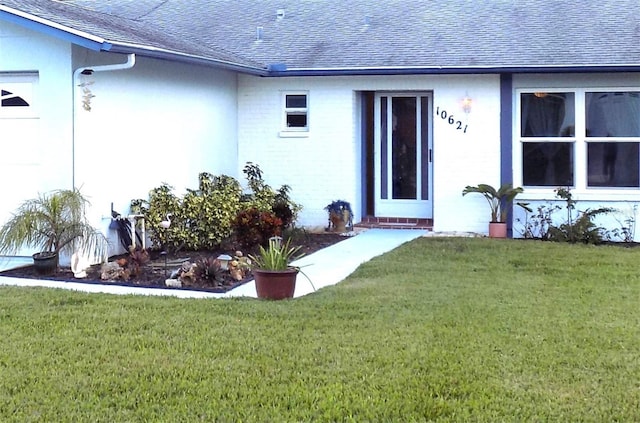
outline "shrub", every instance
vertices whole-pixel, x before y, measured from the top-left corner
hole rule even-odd
[[[549,229],[553,223],[552,217],[555,212],[562,209],[559,205],[543,204],[538,206],[535,212],[529,207],[529,203],[516,203],[526,210],[524,221],[519,218],[515,221],[522,224],[522,229],[519,231],[524,238],[545,240],[549,240]]]
[[[134,277],[138,276],[141,272],[142,267],[146,265],[150,260],[149,251],[138,246],[135,247],[130,247],[129,254],[127,260],[127,266],[126,266],[129,271],[130,276]]]
[[[602,237],[605,232],[604,228],[596,226],[593,220],[598,215],[612,212],[614,209],[604,207],[596,209],[588,209],[582,212],[578,212],[577,218],[573,216],[577,201],[573,199],[570,189],[561,187],[555,190],[557,198],[565,200],[567,213],[567,218],[566,222],[558,226],[550,226],[549,231],[550,239],[554,241],[569,242],[573,243],[580,242],[590,244],[597,244],[602,242]]]
[[[133,214],[140,214],[144,216],[145,226],[153,246],[159,248],[164,246],[166,248],[174,247],[181,244],[178,236],[180,223],[181,200],[173,193],[173,187],[163,182],[159,187],[154,188],[150,191],[148,200],[138,199],[132,200],[130,208]],[[166,229],[161,226],[161,222],[167,219],[170,215],[172,222],[170,227]]]
[[[557,226],[553,224],[552,215],[563,208],[558,205],[542,205],[537,208],[536,214],[528,215],[534,211],[525,203],[517,203],[527,211],[522,233],[525,238],[535,238],[560,242],[595,244],[601,243],[609,231],[596,225],[593,221],[598,215],[610,213],[615,209],[604,207],[575,212],[577,201],[573,199],[570,189],[562,187],[555,190],[557,197],[565,201],[566,220]]]
[[[283,221],[273,213],[268,211],[262,211],[252,207],[239,212],[234,220],[232,225],[235,235],[236,241],[244,248],[250,249],[258,245],[266,245],[270,237],[279,236],[282,232]]]
[[[192,239],[189,245],[189,249],[211,249],[216,247],[225,239],[231,235],[231,224],[240,208],[241,186],[237,180],[227,175],[215,176],[208,173],[201,173],[199,179],[199,191],[189,190],[184,198],[184,211],[188,233],[184,234]]]
[[[148,200],[136,199],[131,201],[131,212],[144,215],[146,227],[153,247],[176,251],[182,249],[197,250],[217,248],[223,241],[231,236],[233,230],[241,226],[239,239],[243,240],[243,245],[255,246],[277,233],[284,227],[293,227],[301,206],[292,201],[289,195],[290,188],[287,184],[274,191],[262,178],[262,172],[258,165],[248,162],[243,170],[248,182],[249,193],[243,194],[241,185],[235,178],[225,175],[215,176],[206,172],[200,172],[198,190],[188,189],[182,199],[173,193],[173,187],[164,183],[150,191]],[[254,223],[252,229],[247,229],[247,223],[235,223],[240,210],[251,209],[269,213],[263,216],[253,216],[259,223]],[[165,229],[160,223],[169,219],[172,223]],[[277,217],[278,221],[272,221]]]
[[[262,172],[258,165],[248,161],[243,169],[248,185],[251,192],[242,197],[246,208],[255,208],[261,211],[270,211],[276,214],[282,221],[284,227],[290,227],[294,225],[300,211],[302,207],[291,199],[289,194],[291,189],[290,185],[283,185],[276,191],[263,180]]]
[[[220,260],[214,257],[199,258],[195,264],[195,276],[198,281],[205,283],[210,286],[215,286],[224,284],[225,280],[225,276],[228,272],[221,267]]]
[[[153,247],[175,250],[184,248],[192,250],[209,249],[214,248],[231,235],[231,222],[236,214],[240,207],[241,186],[238,181],[227,175],[215,176],[205,172],[199,174],[199,186],[197,190],[188,190],[182,199],[173,194],[173,187],[165,184],[151,190],[149,196],[149,200],[136,199],[131,202],[131,212],[143,214]],[[162,228],[161,222],[168,219],[172,220],[169,228]]]

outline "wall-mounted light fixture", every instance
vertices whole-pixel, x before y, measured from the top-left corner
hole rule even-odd
[[[473,101],[471,97],[467,94],[466,94],[464,98],[461,101],[461,106],[464,112],[468,114],[471,110]]]

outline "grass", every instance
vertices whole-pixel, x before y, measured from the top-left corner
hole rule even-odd
[[[343,283],[293,301],[265,302],[250,299],[206,300],[112,296],[43,289],[0,288],[0,422],[242,421],[249,422],[325,421],[480,422],[525,421],[640,421],[640,279],[638,272],[640,249],[481,239],[421,238],[363,265]]]

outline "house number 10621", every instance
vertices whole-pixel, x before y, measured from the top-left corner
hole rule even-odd
[[[441,110],[438,106],[436,109],[436,116],[438,116],[449,124],[454,125],[457,130],[462,130],[466,134],[468,125],[463,123],[461,120],[456,120],[453,115],[448,114],[446,110]]]

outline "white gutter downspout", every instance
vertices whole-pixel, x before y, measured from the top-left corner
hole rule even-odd
[[[77,97],[76,92],[78,85],[79,77],[81,73],[105,72],[130,69],[134,67],[136,59],[135,54],[128,54],[127,60],[125,63],[104,65],[86,66],[76,69],[73,73],[73,81],[72,94],[73,98],[72,109],[72,186],[74,190],[76,188],[75,173],[75,152],[76,130],[76,107]]]

